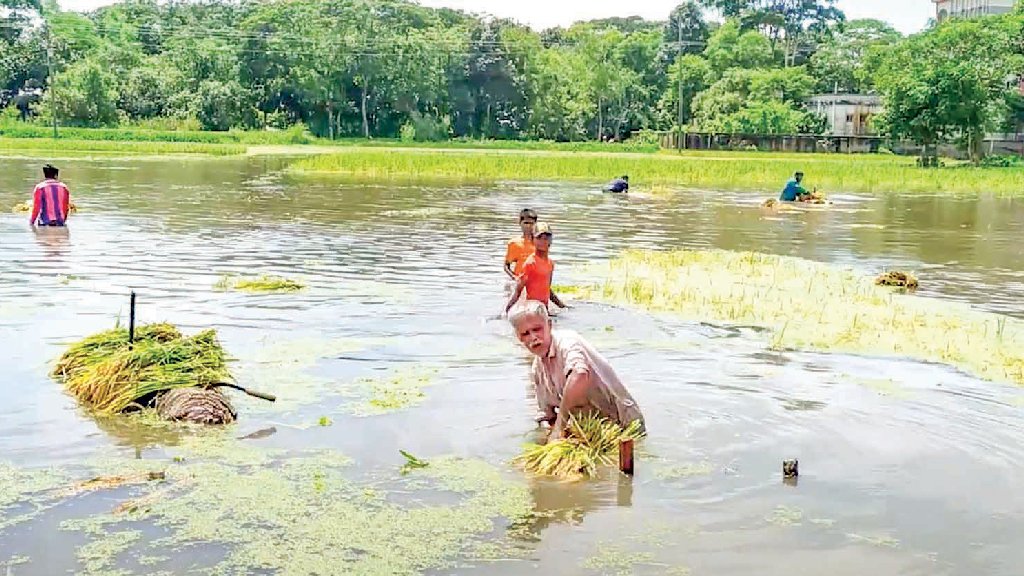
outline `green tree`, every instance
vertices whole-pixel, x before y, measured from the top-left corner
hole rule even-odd
[[[818,90],[824,92],[867,93],[874,87],[869,53],[880,53],[884,50],[895,45],[902,39],[902,35],[888,24],[878,20],[865,19],[849,21],[840,32],[827,38],[811,58],[809,68],[818,83]]]
[[[719,72],[723,72],[731,68],[756,68],[768,66],[773,62],[773,54],[771,45],[767,38],[755,31],[743,32],[738,21],[734,20],[729,20],[716,30],[708,40],[704,55],[713,69]]]
[[[116,82],[113,76],[102,63],[87,58],[75,63],[54,77],[50,89],[44,97],[43,105],[51,114],[55,112],[63,122],[78,126],[94,127],[115,125],[118,121]]]
[[[984,154],[980,145],[986,131],[992,129],[1003,113],[1008,78],[1019,69],[1020,61],[1013,53],[1013,44],[1018,41],[1008,19],[951,20],[930,31],[911,37],[887,53],[876,75],[876,83],[885,100],[885,110],[879,119],[882,127],[894,138],[906,138],[924,147],[924,156],[934,153],[934,145],[956,139],[968,152],[975,162]]]
[[[702,51],[710,33],[709,28],[699,5],[693,0],[687,0],[676,7],[672,12],[664,29],[664,44],[674,47],[673,54],[697,54]]]
[[[225,131],[237,125],[242,120],[245,95],[241,85],[236,81],[223,82],[216,80],[205,80],[200,84],[197,94],[197,105],[196,116],[204,130]]]

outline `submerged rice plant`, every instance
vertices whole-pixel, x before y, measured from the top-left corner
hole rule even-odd
[[[63,139],[54,140],[49,138],[12,138],[0,137],[0,154],[20,154],[40,152],[67,154],[80,153],[124,154],[141,155],[184,154],[199,154],[219,156],[246,154],[247,146],[237,144],[223,144],[196,142],[149,142]]]
[[[162,323],[140,326],[137,330],[134,344],[129,347],[127,330],[118,328],[91,336],[71,346],[59,359],[52,373],[80,401],[100,414],[108,415],[121,412],[134,406],[140,401],[160,392],[192,386],[206,386],[231,380],[224,351],[217,340],[215,330],[207,330],[186,338],[173,325]]]
[[[588,266],[583,270],[594,280],[574,287],[575,294],[584,299],[633,305],[648,310],[675,312],[693,320],[766,327],[772,331],[766,336],[774,350],[795,349],[888,355],[948,364],[965,369],[982,378],[1024,384],[1024,321],[992,313],[978,311],[965,304],[904,294],[875,285],[875,278],[826,264],[796,258],[749,252],[712,251],[660,251],[629,250],[605,264]]]
[[[634,177],[636,190],[669,186],[675,189],[779,190],[785,178],[799,169],[807,172],[807,183],[823,191],[876,192],[977,193],[981,190],[1010,195],[1024,194],[1024,171],[979,167],[918,168],[911,157],[889,156],[715,152],[711,153],[615,154],[568,153],[553,151],[440,151],[436,150],[347,148],[334,154],[309,157],[292,164],[290,171],[300,174],[356,177],[362,179],[419,181],[433,179],[461,182],[572,180],[601,182],[599,175],[630,173]]]
[[[613,464],[618,454],[619,446],[622,441],[639,439],[642,435],[640,421],[634,421],[624,428],[614,422],[596,414],[587,414],[569,417],[566,438],[552,441],[542,445],[528,445],[525,452],[514,460],[523,466],[528,472],[570,480],[576,480],[596,475],[599,467]]]
[[[253,278],[235,278],[225,274],[213,287],[219,290],[235,290],[249,292],[292,292],[299,291],[305,288],[305,285],[299,282],[285,278],[265,275]]]

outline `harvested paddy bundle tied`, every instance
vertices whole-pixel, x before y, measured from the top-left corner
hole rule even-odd
[[[100,414],[109,415],[158,404],[159,397],[173,390],[196,387],[204,389],[214,387],[231,380],[224,351],[218,341],[214,330],[207,330],[190,337],[183,336],[173,325],[161,323],[141,326],[136,330],[134,343],[129,344],[128,330],[115,329],[91,336],[73,345],[62,355],[52,373],[81,402]],[[164,414],[214,414],[231,415],[226,421],[234,420],[234,411],[224,398],[222,407],[215,410],[207,408],[189,409],[189,403],[210,402],[213,397],[208,395],[176,396],[178,402],[184,399],[184,407],[176,403],[165,406]],[[210,419],[205,417],[200,420],[208,424]],[[216,390],[210,390],[213,394],[220,395]]]
[[[875,285],[902,288],[912,290],[918,288],[918,279],[913,275],[909,273],[900,271],[888,271],[878,276],[875,281]]]
[[[15,204],[12,208],[12,212],[17,213],[26,213],[31,212],[32,208],[31,204],[24,202]],[[76,213],[78,209],[77,205],[73,202],[69,202],[69,213]]]
[[[616,460],[621,442],[639,439],[643,434],[640,421],[634,421],[624,428],[612,421],[595,414],[587,414],[570,417],[565,438],[542,445],[529,445],[521,456],[516,458],[515,462],[522,465],[528,472],[540,475],[552,476],[568,480],[575,480],[595,476],[599,467],[613,464]]]

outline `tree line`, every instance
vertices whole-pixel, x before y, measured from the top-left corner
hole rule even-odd
[[[85,14],[61,11],[53,0],[0,0],[0,104],[10,105],[5,115],[78,126],[191,126],[208,130],[282,128],[302,124],[321,137],[471,138],[573,140],[622,139],[639,130],[674,129],[759,134],[822,133],[825,121],[803,107],[808,96],[820,92],[880,93],[888,109],[876,127],[884,133],[932,144],[955,138],[970,143],[987,130],[1019,121],[1020,105],[1008,80],[1021,69],[1022,7],[1015,14],[986,20],[944,22],[908,39],[880,20],[847,20],[832,0],[688,0],[657,22],[634,17],[598,20],[537,32],[509,20],[482,18],[454,10],[426,8],[405,0],[207,0],[200,2],[129,0]]]

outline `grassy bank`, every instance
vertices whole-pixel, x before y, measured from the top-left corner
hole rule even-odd
[[[768,343],[772,348],[896,356],[953,365],[988,380],[1009,381],[1024,385],[1024,322],[1009,317],[977,311],[966,305],[900,294],[890,289],[875,286],[872,279],[825,264],[790,257],[720,251],[628,251],[608,263],[590,266],[586,271],[595,281],[584,285],[555,287],[558,293],[584,299],[624,304],[648,310],[673,312],[690,319],[767,327],[771,330]]]
[[[244,154],[247,149],[245,145],[192,142],[148,142],[62,139],[57,140],[40,138],[0,138],[0,154],[33,154],[46,153],[69,154],[87,154],[91,153],[145,155],[192,154],[223,156]]]
[[[807,184],[829,192],[916,192],[1024,194],[1024,169],[958,167],[923,169],[916,167],[913,159],[893,156],[871,156],[713,152],[709,153],[617,154],[512,153],[411,150],[396,154],[394,150],[348,149],[336,154],[316,156],[299,161],[291,167],[295,173],[355,176],[370,179],[412,180],[426,178],[481,182],[504,180],[571,180],[600,182],[622,174],[629,174],[635,186],[671,186],[683,188],[775,191],[796,170],[807,172]]]

